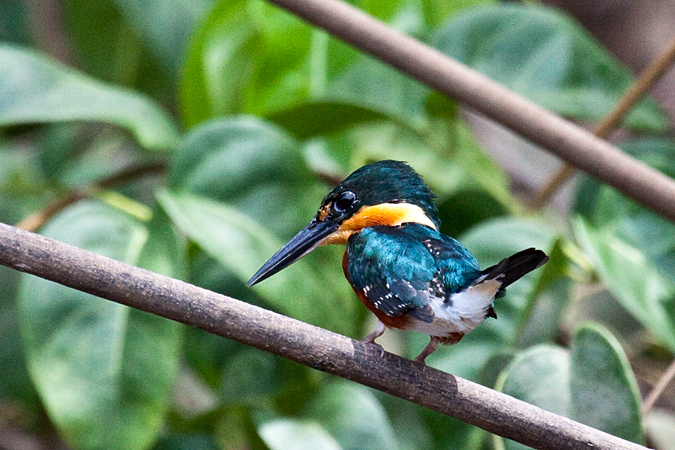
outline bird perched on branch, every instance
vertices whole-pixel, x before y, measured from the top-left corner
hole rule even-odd
[[[459,342],[465,334],[474,329],[487,317],[497,318],[492,301],[504,292],[505,288],[529,272],[543,265],[548,259],[544,252],[531,248],[517,253],[482,271],[474,256],[458,241],[439,232],[440,219],[433,201],[434,195],[418,174],[404,162],[387,160],[370,164],[358,169],[327,194],[315,216],[303,229],[266,262],[246,285],[251,286],[282,270],[319,246],[329,244],[347,245],[342,265],[346,277],[360,300],[379,320],[376,330],[365,338],[364,342],[375,344],[375,339],[382,335],[387,327],[418,331],[430,335],[431,341],[415,360],[421,362],[436,349],[438,343],[451,344]]]

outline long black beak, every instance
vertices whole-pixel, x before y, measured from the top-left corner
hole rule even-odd
[[[321,242],[325,238],[337,230],[339,226],[339,222],[334,220],[327,220],[320,223],[314,219],[299,232],[268,260],[247,283],[246,286],[251,286],[275,274],[293,263],[316,248]]]

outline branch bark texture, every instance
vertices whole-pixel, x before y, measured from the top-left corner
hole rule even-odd
[[[68,286],[72,288],[192,326],[292,360],[316,369],[348,379],[429,408],[537,449],[645,449],[643,447],[554,414],[477,384],[387,353],[382,357],[376,348],[334,333],[186,283],[141,269],[38,235],[0,223],[0,264]]]
[[[495,120],[561,158],[568,163],[603,181],[652,210],[675,221],[675,181],[660,172],[625,154],[615,147],[591,133],[521,97],[483,75],[469,68],[420,42],[389,27],[382,22],[339,0],[268,0],[318,27],[322,28],[340,39],[396,68],[434,89],[459,100],[490,118]]]

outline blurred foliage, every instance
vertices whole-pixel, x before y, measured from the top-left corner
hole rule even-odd
[[[499,320],[489,320],[457,345],[441,348],[428,358],[429,365],[478,382],[635,442],[644,442],[646,434],[661,449],[673,449],[674,412],[664,408],[642,419],[636,377],[626,355],[661,364],[675,353],[675,226],[592,179],[581,179],[569,215],[557,211],[533,212],[512,191],[508,175],[486,153],[461,113],[459,105],[262,0],[183,0],[174,2],[126,0],[62,0],[59,17],[41,17],[24,2],[9,0],[0,3],[0,221],[14,224],[59,204],[56,215],[38,224],[46,236],[211,289],[356,338],[362,338],[374,324],[341,275],[339,248],[322,248],[251,290],[243,285],[259,266],[309,220],[332,183],[367,162],[387,158],[408,161],[436,191],[443,231],[459,238],[485,267],[523,248],[540,247],[552,257],[546,266],[513,285],[496,306]],[[517,446],[454,419],[220,338],[0,267],[0,365],[0,423],[49,441],[53,429],[73,449],[479,449]],[[478,0],[415,0],[411,1],[355,0],[353,4],[469,65],[557,113],[581,121],[599,121],[633,81],[630,73],[568,17],[554,9]],[[670,125],[655,103],[647,99],[634,108],[624,125],[634,136],[621,144],[626,152],[674,176],[675,144],[664,132]],[[412,357],[427,344],[427,336],[390,330],[382,339],[385,348]],[[42,48],[48,36],[61,36],[71,67],[58,62]],[[60,204],[75,191],[87,199]]]

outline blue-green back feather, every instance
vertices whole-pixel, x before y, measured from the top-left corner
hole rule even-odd
[[[470,286],[481,274],[478,263],[468,250],[455,240],[429,227],[414,222],[397,227],[378,226],[367,228],[351,236],[347,246],[348,272],[350,281],[355,288],[363,291],[368,299],[379,309],[387,315],[396,316],[424,308],[428,305],[430,296],[445,298]]]

